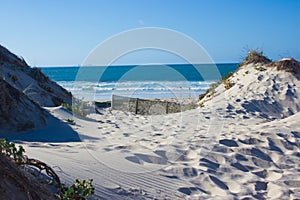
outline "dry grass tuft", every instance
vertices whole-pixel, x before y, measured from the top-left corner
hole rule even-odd
[[[300,72],[300,62],[292,58],[288,58],[273,62],[272,62],[265,66],[270,67],[274,67],[278,70],[280,70],[292,73],[292,74],[296,75],[299,70]]]
[[[268,58],[264,56],[262,51],[254,50],[250,50],[252,51],[249,51],[248,55],[247,55],[242,63],[240,63],[240,66],[249,64],[253,63],[254,64],[260,63],[261,64],[267,64],[271,62],[272,61]]]

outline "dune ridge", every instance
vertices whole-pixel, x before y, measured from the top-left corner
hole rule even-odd
[[[259,53],[249,56],[237,71],[207,92],[199,101],[199,107],[195,109],[166,115],[149,115],[145,116],[107,109],[99,109],[97,114],[93,113],[88,115],[88,119],[74,117],[71,112],[62,107],[47,108],[50,114],[59,120],[52,122],[51,126],[61,127],[60,123],[68,119],[73,119],[75,123],[69,124],[65,122],[69,129],[65,129],[59,134],[55,135],[56,141],[50,141],[54,129],[49,126],[31,133],[30,139],[23,140],[20,136],[17,142],[23,145],[30,156],[48,162],[57,172],[63,181],[70,182],[75,177],[83,178],[92,177],[96,188],[94,199],[253,199],[300,199],[300,193],[300,152],[300,129],[298,124],[300,120],[299,81],[299,62],[293,59],[285,59],[273,62]],[[41,132],[47,136],[50,140],[41,140],[38,136]],[[77,133],[80,140],[73,140],[72,133]]]
[[[100,114],[92,114],[88,116],[90,121],[74,118],[76,125],[71,126],[79,135],[83,142],[74,144],[66,143],[52,146],[46,143],[25,143],[35,157],[42,158],[49,154],[55,152],[55,156],[48,158],[49,162],[61,167],[60,175],[68,180],[70,174],[76,173],[82,176],[94,177],[96,186],[96,198],[113,199],[122,199],[126,198],[137,199],[288,199],[300,199],[299,186],[299,163],[300,132],[298,124],[299,120],[299,84],[298,74],[277,67],[282,61],[271,62],[265,63],[250,63],[242,66],[230,77],[208,93],[199,103],[201,108],[173,114],[163,115],[144,116],[118,111],[111,111],[107,109],[99,110]],[[72,114],[59,107],[51,110],[52,114],[60,119],[71,118]],[[231,87],[225,87],[229,80]],[[98,139],[84,139],[88,136]]]

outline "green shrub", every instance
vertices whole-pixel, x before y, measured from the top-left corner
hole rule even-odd
[[[76,122],[74,120],[70,119],[66,119],[66,121],[72,125],[76,125]]]
[[[65,103],[61,104],[61,106],[72,112],[74,114],[79,116],[84,117],[88,114],[87,113],[84,108],[84,102],[80,102],[82,103],[80,105],[76,104],[73,104],[72,106],[68,104]]]
[[[226,80],[222,83],[224,83],[224,86],[226,90],[230,89],[234,84],[233,82],[229,80]]]
[[[199,101],[203,99],[208,93],[208,89],[205,93],[199,95],[198,98]]]
[[[222,77],[222,81],[225,81],[233,75],[233,72],[229,72],[226,76]]]
[[[228,80],[233,74],[233,72],[228,73],[226,76],[225,76],[221,78],[222,79],[215,83],[213,83],[211,84],[209,89],[204,93],[200,95],[199,95],[198,99],[199,101],[203,99],[206,95],[209,98],[214,92],[214,91],[222,82],[224,85],[225,89],[227,89],[231,88],[234,84],[232,81]],[[209,94],[210,93],[212,94]]]
[[[86,200],[86,199],[94,194],[94,188],[92,184],[93,179],[86,180],[82,180],[76,179],[74,184],[69,187],[66,187],[65,184],[60,184],[60,180],[59,178],[53,170],[47,165],[39,160],[27,158],[24,154],[25,150],[21,145],[17,148],[13,142],[8,142],[8,140],[6,139],[0,139],[0,152],[9,158],[11,158],[16,164],[20,165],[24,165],[33,166],[41,170],[46,170],[46,174],[51,177],[55,179],[58,184],[59,182],[58,189],[59,187],[59,192],[60,199],[67,200]],[[54,182],[50,182],[49,184],[53,183]]]
[[[209,98],[212,94],[208,94],[210,93],[214,93],[214,89],[220,84],[220,80],[219,82],[213,83],[211,84],[209,89],[206,89],[208,90],[204,93],[199,95],[198,98],[199,102],[201,100],[206,96]]]
[[[66,187],[64,183],[63,186],[63,191],[61,195],[61,199],[66,200],[84,200],[93,195],[94,193],[94,188],[92,184],[93,179],[85,180],[84,179],[82,180],[76,179],[74,184],[69,187]]]
[[[261,66],[256,66],[255,69],[259,71],[265,71],[267,69]]]
[[[231,78],[233,74],[233,72],[228,73],[226,76],[225,75],[222,79],[222,81],[226,90],[230,89],[234,84],[230,79],[229,81],[230,76]]]
[[[0,149],[1,153],[2,153],[6,156],[12,159],[16,162],[18,163],[22,161],[24,157],[23,153],[25,152],[24,148],[21,145],[17,148],[13,142],[8,142],[8,140],[6,139],[0,139]]]
[[[217,81],[219,82],[213,83],[211,84],[209,89],[207,90],[210,92],[215,90],[221,83],[221,81]]]
[[[62,103],[61,105],[62,107],[68,109],[66,110],[72,111],[72,106],[66,103]]]

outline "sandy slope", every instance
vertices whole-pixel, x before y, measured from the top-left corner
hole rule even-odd
[[[45,125],[47,117],[47,112],[43,109],[36,103],[28,98],[28,97],[18,90],[13,87],[4,80],[0,79],[0,126],[3,132],[8,134],[11,132],[19,132],[29,130],[34,128],[38,128]]]
[[[33,176],[27,173],[22,170],[14,163],[5,156],[0,153],[0,187],[1,199],[5,200],[10,199],[22,200],[33,199],[55,200],[59,199],[55,196],[48,190],[46,185],[42,184],[36,180]]]
[[[226,91],[222,85],[202,100],[204,107],[193,110],[168,115],[142,116],[118,111],[102,110],[102,114],[90,114],[90,120],[73,118],[72,114],[60,107],[49,109],[52,114],[61,120],[50,123],[46,129],[28,133],[30,137],[19,138],[27,150],[27,154],[46,162],[54,167],[63,180],[70,181],[75,177],[86,178],[94,178],[96,189],[95,198],[106,199],[151,199],[155,198],[160,199],[295,199],[300,198],[300,134],[299,94],[300,88],[299,77],[285,71],[279,71],[275,68],[258,65],[250,64],[239,69],[229,80],[235,85]],[[69,118],[75,120],[77,125],[68,125],[64,120]],[[47,137],[41,138],[41,133]],[[259,67],[267,69],[262,71]]]
[[[4,47],[0,45],[0,77],[12,86],[27,95],[27,97],[42,106],[57,106],[62,104],[60,103],[66,103],[70,104],[72,101],[72,95],[63,88],[43,74],[40,69],[36,68],[32,68],[21,58],[12,53]]]

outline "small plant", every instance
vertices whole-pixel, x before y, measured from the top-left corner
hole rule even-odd
[[[18,80],[18,77],[9,73],[8,72],[8,76],[15,84]]]
[[[253,64],[259,63],[266,64],[271,62],[271,60],[263,55],[263,51],[257,50],[251,50],[245,58],[243,62],[239,64],[239,66],[248,65],[246,64],[255,63]]]
[[[21,145],[17,148],[13,142],[10,142],[6,139],[0,139],[0,153],[1,153],[14,161],[18,166],[24,165],[31,166],[35,167],[41,171],[45,169],[47,175],[55,180],[58,185],[58,191],[60,199],[67,200],[85,200],[94,194],[94,188],[92,184],[93,179],[86,180],[82,180],[76,179],[74,184],[69,187],[66,187],[65,184],[61,184],[60,180],[56,173],[55,173],[53,169],[46,164],[38,160],[29,158],[24,155],[25,149]],[[50,181],[49,184],[53,183],[53,181]]]
[[[215,93],[215,89],[222,83],[224,83],[225,87],[225,89],[227,89],[231,88],[234,84],[232,81],[228,80],[229,78],[233,76],[233,72],[231,72],[226,75],[227,76],[222,77],[220,81],[211,84],[209,89],[203,94],[199,95],[198,99],[199,101],[201,100],[206,96],[208,98],[210,97]]]
[[[207,92],[206,93],[200,94],[198,98],[199,102],[201,100],[206,96]]]
[[[222,79],[222,81],[226,90],[230,89],[234,84],[230,79],[229,81],[230,76],[231,78],[233,74],[233,72],[228,73],[226,76],[225,75]]]
[[[249,73],[248,69],[246,72],[245,70],[245,74],[249,74]]]
[[[265,71],[267,69],[261,66],[256,66],[255,69],[259,71]]]
[[[61,105],[62,107],[68,109],[66,110],[72,111],[72,106],[66,103],[62,103]]]
[[[86,200],[86,199],[94,194],[94,188],[92,184],[93,179],[85,180],[84,179],[82,180],[76,179],[74,184],[69,187],[66,187],[64,183],[63,186],[63,191],[61,195],[61,199],[66,200],[71,200],[69,199],[76,200]]]
[[[231,72],[226,75],[227,76],[222,77],[222,81],[225,81],[233,75],[233,72]]]
[[[227,90],[231,88],[234,84],[234,83],[229,80],[227,80],[223,82],[224,84],[225,89]]]
[[[209,89],[207,90],[211,91],[215,89],[220,85],[220,80],[219,82],[213,83],[211,84]]]
[[[76,122],[73,120],[68,118],[68,119],[65,120],[72,125],[76,125]]]
[[[204,93],[200,95],[199,94],[198,100],[200,101],[201,100],[206,96],[209,98],[212,94],[213,92],[214,94],[214,89],[221,83],[219,82],[211,84],[209,89]]]
[[[204,103],[203,102],[199,104],[200,108],[203,108],[204,107]]]
[[[24,156],[23,154],[25,151],[23,147],[21,145],[17,148],[13,142],[8,142],[8,140],[6,139],[0,139],[0,149],[1,153],[2,153],[6,156],[12,159],[17,163],[19,163],[23,160]]]
[[[72,112],[74,114],[79,116],[84,117],[87,115],[86,111],[84,109],[84,104],[83,102],[79,105],[75,104],[71,106],[71,105],[65,103],[61,104],[61,106]]]

